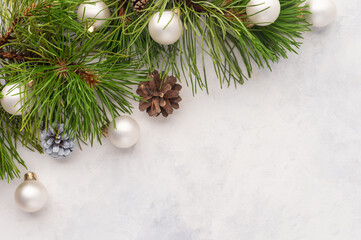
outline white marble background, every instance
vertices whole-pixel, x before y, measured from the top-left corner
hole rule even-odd
[[[203,93],[193,97],[189,88],[183,88],[181,109],[168,119],[152,119],[136,110],[134,116],[142,127],[141,140],[134,148],[126,151],[118,150],[105,140],[103,146],[87,147],[82,152],[78,149],[68,160],[59,161],[22,149],[21,154],[27,162],[29,169],[35,171],[48,190],[50,197],[48,206],[37,214],[26,214],[17,209],[13,199],[14,190],[21,180],[0,183],[0,239],[8,240],[57,239],[71,240],[86,239],[159,240],[292,240],[334,240],[361,240],[361,13],[361,2],[357,0],[336,0],[339,10],[337,21],[330,27],[307,34],[299,55],[291,55],[289,60],[284,60],[273,66],[273,72],[261,70],[255,72],[252,79],[239,88],[219,89],[217,80],[210,78],[211,86],[210,96]]]

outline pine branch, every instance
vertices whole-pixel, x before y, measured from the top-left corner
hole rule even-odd
[[[9,43],[9,40],[13,37],[11,36],[14,32],[14,29],[20,24],[24,21],[25,18],[33,16],[33,12],[36,11],[36,15],[37,14],[41,13],[44,9],[49,8],[53,6],[52,4],[43,6],[41,1],[40,3],[37,1],[33,1],[29,6],[25,7],[23,11],[22,10],[22,15],[14,17],[14,19],[11,24],[11,25],[5,34],[1,37],[0,42],[0,58],[5,59],[21,61],[30,61],[32,56],[28,54],[24,53],[20,54],[13,51],[11,52],[6,51],[4,47],[5,44]]]
[[[201,89],[208,89],[205,61],[207,57],[212,60],[215,73],[220,81],[221,86],[242,83],[250,77],[254,68],[271,68],[272,64],[287,56],[290,52],[295,53],[300,46],[303,32],[308,31],[309,24],[304,19],[308,12],[298,7],[303,0],[280,0],[282,7],[281,14],[276,22],[266,27],[255,26],[249,20],[245,10],[248,0],[216,0],[204,1],[182,0],[154,0],[149,3],[147,8],[139,12],[135,12],[129,0],[106,0],[113,13],[103,28],[96,32],[90,33],[76,18],[75,10],[82,0],[2,0],[4,4],[0,6],[1,31],[0,46],[0,75],[2,80],[24,86],[31,82],[31,87],[25,87],[23,92],[25,103],[21,110],[25,113],[19,126],[12,122],[16,118],[1,111],[0,134],[1,166],[0,177],[10,179],[19,175],[19,171],[15,163],[24,164],[16,150],[16,141],[20,140],[23,145],[32,147],[41,152],[37,140],[40,129],[65,124],[65,129],[80,142],[101,140],[103,127],[120,114],[132,112],[131,100],[139,100],[132,87],[147,79],[147,75],[157,68],[165,74],[171,73],[179,79],[183,79],[191,86],[194,93]],[[159,45],[152,40],[148,31],[148,22],[153,14],[166,9],[173,9],[179,13],[184,25],[183,37],[175,45],[165,46]]]
[[[36,139],[32,139],[30,134],[25,130],[21,131],[22,121],[21,116],[12,116],[4,111],[0,105],[0,177],[2,180],[6,179],[9,181],[16,177],[20,177],[20,172],[17,166],[16,162],[20,165],[26,168],[25,163],[20,156],[17,151],[17,142],[20,142],[22,146],[26,146],[28,148],[33,151],[35,150],[41,152],[42,150]],[[3,87],[4,86],[0,85],[0,92]]]
[[[241,84],[250,77],[254,66],[261,68],[266,67],[271,68],[271,63],[278,61],[280,57],[287,58],[287,52],[295,52],[301,44],[295,39],[302,38],[301,34],[309,29],[309,25],[302,16],[309,14],[304,10],[298,7],[303,0],[281,0],[282,10],[279,19],[272,25],[265,27],[254,26],[249,20],[244,11],[248,0],[223,1],[225,0],[203,1],[180,0],[172,1],[164,0],[150,3],[148,8],[139,14],[134,14],[131,9],[127,9],[125,15],[132,20],[121,28],[117,28],[119,38],[136,51],[143,63],[151,72],[158,67],[161,71],[170,72],[178,78],[184,78],[192,87],[194,94],[199,89],[207,89],[208,87],[204,61],[207,55],[213,60],[215,72],[222,85],[229,86],[232,82]],[[184,32],[181,40],[170,46],[163,46],[156,43],[151,39],[147,30],[147,26],[149,19],[155,12],[173,8],[174,6],[180,14],[184,25]],[[201,49],[201,55],[197,50]]]
[[[2,46],[6,44],[7,43],[8,43],[11,33],[12,34],[14,30],[15,21],[13,24],[13,27],[12,25],[3,37],[2,35],[0,42],[0,46]]]
[[[7,179],[8,181],[11,180],[16,177],[20,177],[20,172],[14,161],[16,161],[21,165],[25,167],[25,163],[24,162],[19,155],[16,149],[16,147],[13,141],[8,132],[6,132],[4,128],[0,129],[0,177],[2,180]]]
[[[32,80],[34,84],[31,90],[26,92],[27,99],[23,109],[29,109],[24,117],[23,127],[44,128],[51,126],[62,124],[80,141],[88,141],[92,143],[94,139],[101,141],[101,128],[121,113],[131,113],[132,107],[129,101],[140,97],[133,93],[131,87],[146,79],[146,72],[137,70],[139,64],[135,60],[131,60],[128,54],[113,52],[109,49],[105,50],[100,49],[99,46],[119,43],[107,40],[111,34],[102,32],[90,33],[79,23],[73,18],[62,19],[58,16],[64,15],[63,9],[56,9],[53,4],[52,8],[46,8],[44,18],[37,16],[36,29],[31,28],[33,23],[31,18],[24,18],[23,25],[29,25],[32,33],[29,37],[27,28],[21,27],[15,28],[16,40],[24,39],[19,46],[26,47],[26,51],[33,54],[31,61],[19,62],[4,64],[2,72],[7,75],[8,81],[23,85]],[[53,29],[57,29],[57,35],[53,34]],[[52,22],[51,29],[46,23]]]
[[[29,57],[15,53],[9,52],[7,52],[0,50],[0,58],[5,59],[20,61],[29,61],[30,59]]]

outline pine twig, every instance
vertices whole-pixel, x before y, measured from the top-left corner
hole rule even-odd
[[[9,52],[3,51],[1,48],[0,50],[0,58],[5,59],[15,60],[19,61],[23,61],[30,60],[30,58],[26,56],[20,55],[16,53]]]
[[[12,34],[14,30],[14,24],[15,26],[14,22],[15,23],[14,21],[12,25],[9,29],[4,36],[3,35],[0,41],[0,46],[2,46],[6,44],[7,43],[8,43],[11,33]]]
[[[1,37],[0,42],[0,58],[5,59],[21,61],[30,61],[32,56],[23,54],[19,54],[17,53],[4,51],[3,46],[7,43],[8,43],[11,36],[14,32],[16,25],[24,21],[24,17],[28,17],[33,15],[32,12],[38,5],[38,3],[34,2],[34,3],[25,9],[20,17],[16,18],[12,23],[11,26],[6,33],[6,34]],[[42,9],[50,8],[49,4],[48,6],[43,7]]]

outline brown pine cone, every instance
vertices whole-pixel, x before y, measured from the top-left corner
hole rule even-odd
[[[173,113],[173,109],[179,109],[179,103],[182,99],[179,95],[179,91],[181,90],[182,86],[176,83],[177,79],[173,76],[164,76],[162,80],[160,74],[156,70],[149,76],[150,80],[149,81],[140,83],[136,92],[142,97],[142,99],[139,104],[140,111],[145,111],[146,109],[149,116],[159,116],[161,112],[164,118]]]
[[[144,9],[149,1],[150,0],[131,0],[132,2],[134,11],[139,12]]]

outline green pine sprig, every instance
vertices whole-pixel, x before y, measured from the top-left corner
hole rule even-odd
[[[281,0],[281,14],[276,22],[266,27],[258,27],[250,23],[245,13],[245,8],[249,0],[226,1],[222,0],[204,1],[179,0],[175,1],[163,0],[150,2],[145,10],[139,13],[135,13],[129,4],[124,6],[124,14],[114,24],[120,26],[114,29],[120,33],[112,35],[128,45],[130,49],[135,51],[150,72],[158,68],[166,73],[171,72],[179,78],[184,79],[192,87],[194,94],[200,89],[208,89],[205,62],[207,58],[212,60],[215,72],[222,85],[230,86],[232,82],[241,84],[250,77],[254,67],[271,69],[271,64],[277,62],[282,58],[286,58],[289,52],[295,53],[301,44],[302,33],[309,30],[310,24],[304,19],[308,12],[299,6],[304,0]],[[147,29],[148,23],[151,16],[158,11],[162,12],[167,9],[172,9],[180,13],[184,26],[183,37],[175,44],[168,46],[159,45],[152,40]]]
[[[0,7],[0,75],[1,87],[6,83],[16,83],[24,89],[22,95],[25,103],[22,108],[23,115],[18,122],[19,117],[11,116],[0,109],[0,138],[1,162],[0,177],[8,180],[19,176],[18,164],[26,166],[16,150],[17,141],[28,147],[41,152],[41,148],[38,144],[39,131],[48,127],[65,124],[65,130],[82,142],[101,141],[103,127],[120,114],[132,112],[132,100],[138,101],[139,97],[132,89],[141,82],[147,80],[147,75],[157,69],[166,74],[171,73],[191,86],[194,93],[200,90],[209,90],[205,62],[210,59],[221,86],[241,84],[251,76],[254,68],[269,68],[290,53],[296,53],[301,44],[302,34],[309,29],[309,23],[304,19],[308,12],[299,6],[305,0],[280,0],[282,9],[278,21],[266,27],[258,27],[250,22],[245,10],[249,0],[216,0],[204,1],[182,0],[151,0],[143,11],[139,12],[134,11],[130,0],[104,0],[111,10],[112,14],[103,28],[95,32],[89,32],[87,26],[94,20],[90,19],[85,25],[77,21],[76,9],[83,0],[2,0]],[[183,37],[176,43],[169,46],[162,46],[153,41],[148,32],[148,23],[152,15],[170,9],[177,12],[180,16],[184,25]]]

